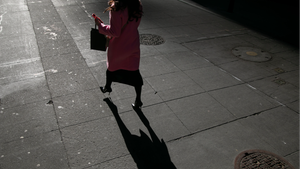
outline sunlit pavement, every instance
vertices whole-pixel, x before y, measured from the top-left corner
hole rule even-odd
[[[107,0],[38,0],[1,0],[0,5],[0,133],[0,169],[31,169],[35,168],[56,169],[78,168],[133,169],[145,158],[145,163],[149,161],[165,161],[160,155],[170,156],[170,160],[177,168],[188,169],[233,169],[236,156],[245,150],[258,149],[272,152],[284,158],[296,168],[299,168],[299,49],[250,29],[189,1],[165,0],[143,0],[144,14],[139,30],[140,34],[149,37],[150,42],[141,45],[141,59],[140,70],[144,80],[142,99],[144,105],[141,112],[133,110],[131,104],[135,98],[134,88],[114,82],[111,95],[101,93],[99,86],[105,85],[106,52],[90,50],[90,30],[95,24],[90,14],[94,13],[108,24],[108,13],[102,13],[107,6]],[[133,144],[137,149],[150,156],[136,157],[131,150]],[[159,145],[166,143],[167,150],[157,146],[156,137],[160,140]],[[125,128],[129,135],[138,140],[131,140],[124,136]],[[157,43],[152,35],[157,35],[162,43]],[[157,151],[151,153],[148,145]],[[154,158],[150,153],[159,154]],[[139,137],[144,132],[147,136]],[[110,101],[104,99],[110,96]],[[120,125],[120,118],[124,125]]]

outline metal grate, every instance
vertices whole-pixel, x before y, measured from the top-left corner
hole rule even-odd
[[[248,150],[241,153],[236,157],[235,164],[235,169],[294,169],[294,167],[281,157],[273,153],[262,150]]]
[[[140,44],[145,45],[159,45],[164,43],[165,41],[162,37],[157,35],[151,34],[140,34]]]

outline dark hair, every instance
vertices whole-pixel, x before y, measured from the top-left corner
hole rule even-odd
[[[135,18],[137,22],[138,20],[138,19],[142,17],[143,13],[141,6],[141,4],[140,0],[109,0],[108,5],[110,6],[103,12],[110,11],[114,11],[125,10],[123,9],[128,8],[128,17],[129,15],[128,21],[133,21]],[[111,5],[114,3],[114,6]]]

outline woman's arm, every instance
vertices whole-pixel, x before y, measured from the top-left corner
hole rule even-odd
[[[109,36],[114,37],[119,37],[121,33],[122,26],[122,22],[121,11],[110,11],[110,25],[105,25],[105,24],[98,21],[98,22],[96,21],[97,26],[98,24],[99,33]]]

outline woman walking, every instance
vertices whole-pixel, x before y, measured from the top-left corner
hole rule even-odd
[[[141,100],[141,94],[142,90],[143,80],[139,71],[140,55],[140,47],[138,27],[140,23],[143,13],[142,6],[140,0],[111,0],[108,2],[109,6],[105,11],[109,11],[110,24],[108,25],[103,24],[101,20],[95,18],[95,22],[98,26],[100,33],[105,35],[110,38],[108,51],[107,52],[107,61],[106,82],[105,86],[100,88],[103,93],[112,92],[111,86],[112,82],[117,82],[126,84],[134,86],[136,94],[136,98],[134,103],[132,104],[133,108],[140,108],[143,104]]]

